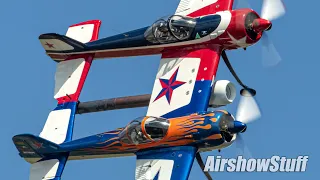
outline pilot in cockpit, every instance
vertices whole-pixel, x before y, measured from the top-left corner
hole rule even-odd
[[[159,25],[158,30],[164,33],[167,32],[168,32],[168,30],[167,23],[161,22]]]
[[[147,139],[143,133],[141,129],[141,125],[140,125],[141,123],[139,122],[139,125],[134,128],[130,135],[131,138],[134,144],[138,144],[147,140]]]
[[[160,23],[157,29],[159,32],[158,38],[160,38],[160,40],[166,40],[170,35],[169,28],[168,30],[167,23],[165,22],[160,22]]]

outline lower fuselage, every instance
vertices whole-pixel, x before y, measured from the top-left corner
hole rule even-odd
[[[232,116],[229,113],[224,111],[216,111],[200,114],[194,114],[187,116],[177,118],[173,118],[168,120],[169,125],[167,130],[163,137],[157,138],[151,138],[147,134],[145,139],[141,139],[139,142],[134,142],[131,137],[130,126],[124,128],[120,128],[116,130],[103,133],[72,141],[61,145],[61,150],[70,152],[69,160],[76,159],[84,159],[114,157],[133,155],[137,152],[146,150],[163,148],[177,146],[194,146],[198,147],[200,151],[206,151],[219,148],[220,149],[230,145],[232,141],[227,142],[220,132],[221,120],[223,118],[228,118]],[[141,124],[142,128],[144,128],[144,119]]]

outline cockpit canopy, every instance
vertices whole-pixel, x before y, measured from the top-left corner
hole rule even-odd
[[[169,122],[167,119],[163,118],[147,116],[148,117],[141,117],[134,120],[120,133],[120,139],[123,143],[132,144],[139,144],[146,143],[154,141],[158,141],[162,139],[167,133],[169,126]]]
[[[186,40],[189,39],[193,31],[196,24],[196,20],[192,18],[182,16],[178,15],[174,15],[168,18],[164,18],[160,19],[157,21],[151,26],[148,29],[145,33],[145,36],[147,40],[153,43],[169,43]]]

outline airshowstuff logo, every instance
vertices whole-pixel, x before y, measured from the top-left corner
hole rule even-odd
[[[204,171],[219,172],[227,171],[228,172],[305,172],[306,170],[308,160],[309,156],[299,156],[296,158],[291,158],[276,156],[272,156],[271,158],[253,159],[255,158],[246,159],[241,156],[236,157],[238,158],[221,158],[221,156],[208,156],[206,162],[205,166]]]

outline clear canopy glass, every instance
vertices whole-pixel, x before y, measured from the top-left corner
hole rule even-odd
[[[196,20],[192,18],[182,16],[178,15],[174,15],[168,18],[164,18],[160,19],[153,24],[145,33],[145,36],[148,41],[155,43],[170,43],[179,41],[186,40],[190,37],[193,31],[196,24]]]
[[[125,143],[130,144],[136,144],[148,143],[148,142],[161,140],[167,133],[169,126],[169,122],[168,120],[164,118],[152,117],[142,117],[134,120],[120,133],[120,140]],[[145,118],[145,122],[143,124],[142,122]]]

